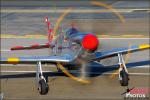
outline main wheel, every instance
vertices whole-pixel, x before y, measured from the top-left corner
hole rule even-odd
[[[126,70],[122,70],[120,73],[120,75],[122,79],[120,81],[121,86],[128,86],[129,76],[128,78],[128,73],[126,72],[124,71]]]
[[[38,89],[40,94],[43,95],[47,94],[49,89],[49,87],[47,83],[46,83],[44,79],[42,79],[39,81],[39,85]]]

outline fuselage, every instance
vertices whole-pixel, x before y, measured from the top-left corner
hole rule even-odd
[[[88,59],[88,61],[91,57],[92,59],[92,53],[97,50],[98,46],[99,46],[99,42],[97,37],[93,34],[89,32],[80,32],[76,29],[75,28],[71,28],[66,31],[65,36],[64,34],[60,34],[59,38],[57,38],[55,46],[53,49],[53,54],[58,55],[65,55],[67,54],[72,56],[76,56],[80,57],[84,59]]]

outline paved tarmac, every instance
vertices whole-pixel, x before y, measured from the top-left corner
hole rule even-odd
[[[113,99],[114,100],[118,99],[119,100],[124,99],[125,95],[120,95],[126,91],[126,87],[121,87],[117,76],[113,78],[108,77],[111,75],[102,75],[91,79],[92,83],[88,85],[84,85],[73,80],[67,77],[48,77],[49,81],[48,82],[50,89],[49,93],[46,95],[40,95],[37,90],[34,77],[26,78],[9,78],[1,79],[0,96],[1,97],[3,96],[4,100],[53,100],[57,99],[61,100],[72,99],[76,99],[80,100],[82,99],[89,100],[93,99],[102,100],[108,99],[107,100]],[[124,47],[130,47],[131,45],[148,44],[150,39],[141,37],[135,38],[139,35],[144,36],[149,36],[149,13],[145,12],[134,12],[132,13],[122,13],[125,17],[125,23],[121,23],[119,19],[115,15],[111,14],[93,14],[89,15],[75,14],[70,14],[63,22],[64,25],[68,26],[71,22],[75,22],[80,31],[85,31],[92,32],[96,34],[109,35],[118,35],[116,36],[125,35],[132,35],[132,38],[100,38],[100,43],[99,50],[109,50],[113,48]],[[13,46],[20,45],[30,45],[36,43],[46,43],[48,39],[36,38],[16,38],[17,36],[32,35],[38,34],[46,35],[46,29],[45,25],[43,21],[43,17],[49,16],[54,23],[60,14],[48,13],[2,13],[1,18],[1,32],[4,36],[9,35],[13,35],[12,38],[1,38],[1,57],[16,57],[20,56],[41,55],[48,55],[49,53],[48,49],[23,51],[12,51],[8,50]],[[27,1],[21,2],[17,0],[14,3],[10,0],[2,0],[2,10],[17,9],[48,9],[56,7],[57,8],[65,8],[69,5],[74,7],[85,8],[91,7],[92,6],[82,0],[79,5],[79,3],[72,2],[66,3],[66,1],[58,2],[53,3],[53,1],[39,1],[33,4],[34,0]],[[145,65],[137,68],[130,68],[128,73],[131,73],[129,86],[130,88],[135,87],[135,89],[144,88],[150,88],[150,74],[149,76],[150,69],[149,65]],[[119,9],[145,9],[149,8],[148,0],[140,1],[127,1],[129,0],[118,1],[108,0],[108,2],[102,1],[113,6]],[[35,65],[1,65],[1,75],[18,74],[29,72],[31,73],[35,71]],[[149,50],[145,50],[128,55],[127,63],[133,62],[144,61],[149,60]],[[116,57],[100,61],[105,65],[109,65],[118,63]],[[44,71],[48,71],[52,68],[54,68],[54,65],[44,65]],[[142,75],[132,75],[137,73]],[[147,93],[146,96],[150,97]],[[97,9],[98,7],[94,7]]]
[[[16,78],[8,79],[10,78],[2,79],[1,80],[1,94],[2,92],[5,99],[6,100],[18,100],[22,99],[24,100],[28,99],[45,100],[61,99],[59,100],[66,99],[96,99],[100,100],[105,99],[124,99],[125,96],[120,94],[126,91],[126,87],[121,87],[117,76],[113,78],[110,78],[110,75],[100,75],[102,76],[95,77],[91,79],[92,83],[88,85],[84,85],[75,81],[70,79],[71,78],[61,76],[59,77],[50,77],[49,75],[49,81],[48,83],[50,87],[50,90],[48,94],[43,96],[39,94],[36,88],[35,79],[34,77],[26,78]],[[47,55],[49,50],[45,49],[40,50],[18,51],[9,51],[9,47],[16,45],[21,45],[25,44],[25,45],[36,42],[41,43],[48,41],[45,39],[3,39],[1,40],[2,46],[1,51],[2,57],[14,57],[18,56],[41,55]],[[144,44],[149,42],[149,39],[129,39],[125,38],[127,39],[99,39],[100,41],[100,45],[99,50],[106,50],[111,49],[117,47],[125,47],[131,45]],[[150,83],[149,82],[149,65],[144,65],[143,68],[135,68],[129,69],[129,72],[133,74],[134,73],[146,74],[147,72],[147,75],[130,75],[130,82],[129,87],[142,88],[148,88]],[[26,65],[28,66],[22,65],[24,66],[18,65],[9,66],[3,66],[1,67],[2,75],[27,73],[26,70],[30,72],[35,71],[35,65]],[[129,56],[128,62],[132,62],[149,60],[149,58],[148,54],[149,54],[148,50],[144,50],[146,51],[142,51],[127,55]],[[102,61],[103,64],[107,65],[116,64],[117,62],[117,58],[110,58],[112,59],[107,59]],[[44,65],[44,70],[47,71],[51,69],[55,65]],[[18,72],[12,72],[12,71],[21,71]]]

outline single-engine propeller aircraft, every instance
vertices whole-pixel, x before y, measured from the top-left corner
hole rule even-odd
[[[1,64],[35,64],[37,65],[36,70],[36,78],[39,92],[43,95],[48,93],[49,87],[47,83],[47,81],[44,75],[43,76],[42,64],[48,63],[51,64],[55,64],[58,70],[57,72],[61,72],[65,75],[73,79],[82,83],[87,83],[91,82],[86,78],[91,76],[88,74],[87,69],[90,71],[88,68],[89,65],[94,66],[95,63],[97,66],[101,66],[100,60],[111,57],[118,56],[118,67],[115,69],[119,69],[118,77],[122,86],[128,86],[129,76],[127,68],[123,58],[123,55],[128,53],[144,50],[150,48],[149,44],[145,44],[134,46],[129,47],[131,48],[115,48],[111,50],[103,51],[99,51],[97,50],[99,45],[101,44],[98,39],[94,34],[87,32],[79,32],[76,27],[72,27],[63,32],[60,31],[60,35],[54,40],[53,39],[53,28],[50,21],[49,22],[48,17],[46,17],[45,20],[46,23],[48,28],[48,43],[42,44],[36,44],[29,46],[18,46],[11,48],[12,51],[17,50],[27,50],[38,49],[49,48],[53,51],[51,51],[51,55],[45,56],[29,56],[25,57],[5,58],[1,58]],[[77,66],[76,70],[80,69],[80,75],[78,74],[72,73],[68,70],[73,69]]]

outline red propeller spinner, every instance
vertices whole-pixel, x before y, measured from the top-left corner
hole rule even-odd
[[[88,34],[83,38],[82,43],[82,47],[87,50],[92,51],[96,50],[99,44],[99,42],[98,38],[94,35],[89,33],[90,34]]]

